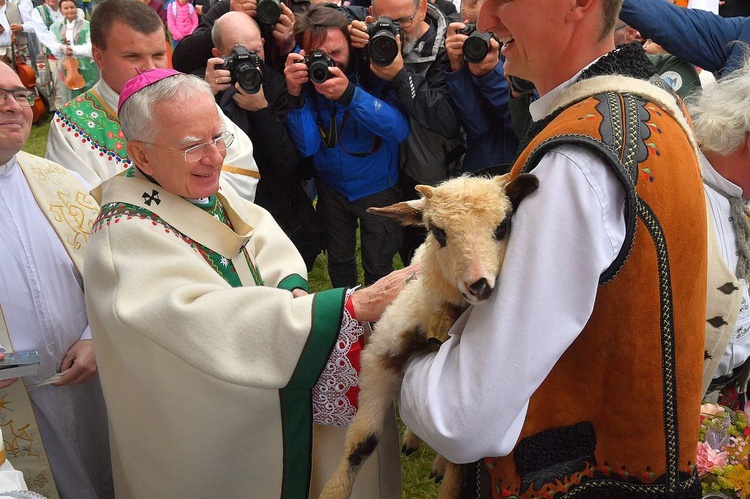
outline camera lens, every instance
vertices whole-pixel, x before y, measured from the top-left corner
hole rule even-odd
[[[328,79],[330,75],[327,62],[321,60],[317,60],[310,63],[308,71],[308,76],[311,81],[316,84],[322,83]]]
[[[236,71],[236,79],[242,89],[249,94],[257,93],[263,83],[263,76],[260,69],[248,63],[244,63],[239,65]]]
[[[388,66],[394,61],[398,53],[398,46],[394,34],[385,30],[381,30],[374,34],[368,45],[368,52],[371,60],[375,65],[382,66]]]
[[[267,25],[273,25],[278,22],[281,14],[281,10],[279,0],[258,0],[257,5],[257,11],[256,18],[258,22]]]
[[[474,32],[464,42],[462,50],[464,58],[468,63],[479,63],[487,56],[490,46],[490,35],[486,33]]]

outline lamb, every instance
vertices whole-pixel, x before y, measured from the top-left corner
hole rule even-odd
[[[384,313],[361,357],[359,408],[347,432],[344,457],[320,495],[321,499],[349,499],[359,469],[375,448],[381,436],[386,415],[400,387],[406,362],[414,353],[436,350],[453,323],[467,306],[481,304],[492,294],[504,258],[511,217],[521,200],[539,187],[537,178],[530,174],[521,174],[509,183],[507,175],[490,179],[464,176],[446,181],[436,187],[420,185],[415,188],[423,195],[417,200],[399,203],[385,208],[371,208],[372,212],[396,218],[404,225],[424,225],[428,230],[427,238],[415,256],[415,261],[422,261],[421,278],[411,280]],[[461,467],[445,461],[445,477],[440,489],[440,498],[459,497],[461,477]]]

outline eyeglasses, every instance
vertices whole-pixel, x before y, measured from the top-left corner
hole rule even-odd
[[[219,152],[225,151],[234,141],[234,135],[230,132],[224,130],[221,134],[214,138],[209,142],[200,144],[184,149],[174,149],[149,142],[143,142],[145,143],[178,153],[183,154],[185,162],[196,162],[205,157],[208,153],[208,148],[212,145],[216,147]]]
[[[413,21],[419,11],[419,7],[418,5],[414,13],[414,14],[409,17],[400,18],[398,19],[394,19],[394,23],[395,22],[402,28],[409,28],[413,23]]]
[[[35,98],[35,94],[33,91],[25,89],[10,89],[0,88],[0,98],[4,104],[8,104],[8,96],[12,96],[19,105],[23,107],[29,107],[34,104]]]
[[[623,24],[621,25],[616,27],[615,30],[616,31],[620,30],[629,26],[627,24]]]

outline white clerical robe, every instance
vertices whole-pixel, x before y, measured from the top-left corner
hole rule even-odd
[[[220,213],[206,211],[156,185],[135,170],[132,176],[117,176],[101,184],[101,213],[87,245],[85,281],[87,306],[110,419],[113,470],[118,498],[182,499],[188,497],[307,498],[310,489],[317,491],[342,456],[344,427],[315,430],[315,437],[325,441],[313,459],[328,459],[311,473],[312,407],[310,393],[338,338],[346,293],[340,288],[294,299],[290,290],[306,286],[304,260],[267,211],[239,197],[223,180],[219,197],[233,228],[219,221]],[[380,450],[369,460],[353,497],[386,498],[399,497],[400,481],[397,452],[392,446],[390,452]]]
[[[78,173],[94,188],[103,181],[122,172],[132,165],[125,149],[126,140],[122,133],[117,115],[118,94],[102,78],[90,90],[63,105],[55,114],[50,126],[45,157]],[[253,147],[249,137],[216,107],[226,131],[233,133],[235,140],[228,148],[223,167],[223,176],[245,200],[254,200],[259,174],[253,155]]]
[[[91,338],[87,319],[81,278],[56,233],[43,213],[14,157],[10,162],[0,167],[0,253],[4,256],[0,268],[0,302],[14,350],[38,350],[41,361],[37,375],[23,378],[29,388],[58,372],[65,354],[76,341]],[[104,497],[112,497],[112,482],[109,458],[106,412],[98,376],[85,383],[62,386],[45,385],[29,393],[38,424],[61,497],[77,499]]]

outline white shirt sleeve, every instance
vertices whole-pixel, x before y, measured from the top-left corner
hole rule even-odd
[[[540,188],[523,200],[512,220],[509,244],[497,288],[486,304],[468,309],[451,330],[452,337],[435,353],[413,358],[408,363],[400,394],[400,411],[403,422],[427,443],[452,462],[465,463],[489,456],[508,455],[514,448],[524,421],[529,399],[547,376],[558,359],[582,331],[592,312],[601,273],[609,267],[619,252],[625,237],[624,206],[625,193],[612,169],[589,151],[564,145],[547,153],[533,172],[539,178]]]
[[[41,14],[35,9],[33,9],[31,14],[34,30],[41,44],[48,48],[53,52],[60,52],[60,43],[50,31],[45,24]]]
[[[34,33],[34,29],[33,24],[31,13],[32,13],[33,5],[31,0],[19,0],[17,5],[19,9],[21,15],[23,26],[24,32],[30,33]]]

